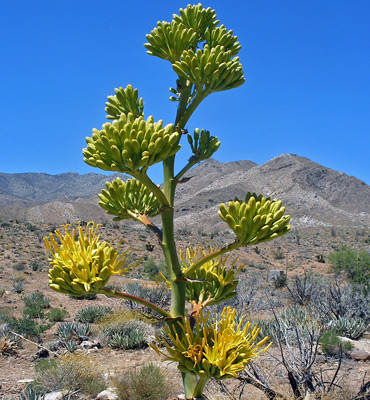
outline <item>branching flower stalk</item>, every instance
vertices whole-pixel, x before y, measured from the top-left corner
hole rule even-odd
[[[83,151],[85,163],[104,170],[124,173],[133,177],[124,181],[119,178],[107,183],[99,197],[99,205],[117,221],[131,218],[141,223],[157,237],[166,260],[167,272],[162,277],[171,292],[171,304],[169,312],[144,299],[106,288],[109,278],[114,275],[122,275],[135,266],[128,265],[129,248],[122,252],[114,249],[112,243],[100,242],[98,227],[91,222],[84,231],[81,226],[71,230],[69,226],[64,226],[64,234],[59,230],[45,238],[46,247],[51,255],[49,277],[50,286],[56,291],[77,296],[92,293],[111,295],[137,302],[151,308],[167,321],[167,333],[173,345],[163,338],[157,338],[165,350],[157,346],[152,347],[166,359],[178,362],[183,378],[186,399],[202,399],[204,386],[210,378],[223,379],[235,377],[266,347],[268,337],[256,343],[259,328],[243,321],[235,323],[235,310],[225,308],[221,315],[212,317],[204,310],[207,306],[220,303],[235,296],[241,266],[236,267],[236,260],[228,265],[228,253],[235,249],[274,239],[288,232],[290,216],[286,216],[281,201],[269,199],[254,193],[248,193],[244,200],[235,199],[227,204],[220,204],[219,215],[235,234],[235,241],[219,249],[188,249],[182,253],[177,251],[174,234],[175,191],[178,183],[186,181],[184,174],[197,164],[211,157],[220,148],[220,141],[206,130],[195,128],[192,135],[185,129],[192,115],[203,100],[212,93],[236,88],[244,83],[243,69],[237,55],[241,47],[236,36],[219,23],[214,10],[198,4],[180,10],[179,15],[174,14],[172,22],[159,22],[147,37],[146,49],[149,54],[169,61],[177,76],[175,87],[170,88],[170,100],[178,103],[174,124],[165,125],[151,116],[144,118],[144,100],[131,85],[115,89],[115,95],[108,96],[106,108],[108,122],[99,129],[93,129],[92,136],[86,138],[87,146]],[[181,146],[181,140],[184,135],[193,154],[179,172],[175,172],[175,157]],[[157,163],[163,164],[163,189],[147,176],[147,169]],[[161,215],[162,226],[156,226],[150,218]],[[188,312],[185,304],[193,304],[193,309]]]

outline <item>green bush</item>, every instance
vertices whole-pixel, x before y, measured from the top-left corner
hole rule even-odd
[[[51,327],[51,325],[49,324],[45,324],[39,323],[33,319],[31,319],[27,316],[22,317],[24,318],[16,319],[14,318],[12,322],[11,321],[11,325],[15,332],[24,336],[29,337],[33,337],[38,336],[45,331]]]
[[[365,250],[357,252],[348,248],[349,247],[344,247],[340,250],[329,254],[328,259],[332,266],[334,272],[339,273],[345,273],[348,279],[353,282],[363,285],[368,285],[370,278],[370,254]]]
[[[55,322],[59,322],[65,320],[63,319],[69,316],[69,315],[68,311],[64,309],[58,308],[52,308],[46,315],[46,316],[50,321]]]
[[[102,306],[98,305],[100,306],[88,306],[79,310],[76,315],[74,320],[83,323],[92,323],[96,322],[100,320],[112,312],[112,307],[108,306]]]
[[[44,310],[50,307],[50,298],[45,297],[41,292],[36,291],[36,292],[24,297],[23,300],[26,306],[23,312],[24,316],[33,319],[45,319]]]
[[[143,264],[143,269],[145,274],[147,274],[149,278],[152,278],[156,276],[160,270],[164,269],[165,268],[161,265],[156,263],[155,259],[154,258],[150,258],[145,262]]]
[[[347,352],[353,349],[353,344],[348,341],[343,341],[337,336],[335,332],[329,331],[324,333],[321,337],[319,342],[321,346],[321,349],[325,356],[338,356],[342,352]]]
[[[168,399],[172,392],[173,388],[167,374],[162,371],[161,368],[153,364],[148,364],[136,370],[115,377],[114,382],[114,386],[116,387],[116,391],[121,400],[164,400]]]
[[[24,297],[23,300],[24,302],[26,307],[35,307],[33,306],[39,307],[43,309],[49,308],[51,299],[44,296],[44,294],[40,292],[36,291],[35,292],[29,295]]]

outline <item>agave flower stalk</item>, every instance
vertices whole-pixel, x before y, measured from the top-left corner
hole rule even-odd
[[[186,399],[201,399],[204,387],[210,378],[223,379],[234,377],[265,348],[267,338],[257,343],[258,328],[243,322],[235,323],[235,310],[225,309],[219,318],[211,318],[204,309],[211,304],[217,304],[235,295],[241,266],[228,262],[228,253],[238,248],[274,239],[285,234],[290,228],[289,219],[281,202],[250,193],[242,200],[236,199],[220,206],[219,215],[235,235],[235,240],[222,248],[209,250],[189,248],[183,253],[177,250],[174,232],[175,192],[177,185],[184,182],[183,175],[196,164],[211,157],[220,148],[220,141],[207,130],[195,128],[192,135],[185,129],[192,115],[203,100],[212,93],[237,88],[245,82],[243,68],[238,57],[241,46],[234,32],[219,24],[215,11],[198,4],[181,9],[171,22],[160,22],[147,36],[146,47],[148,54],[169,61],[176,75],[176,83],[171,92],[170,100],[178,105],[173,125],[144,116],[144,101],[139,95],[138,90],[129,85],[115,89],[115,94],[107,98],[106,109],[108,122],[99,129],[93,129],[92,136],[86,138],[87,146],[83,151],[84,161],[91,166],[109,171],[126,173],[132,177],[125,182],[119,178],[108,184],[100,195],[99,205],[117,221],[131,218],[144,224],[158,239],[166,261],[167,271],[162,277],[171,291],[171,303],[169,312],[146,300],[106,288],[109,278],[114,275],[126,273],[132,266],[128,265],[129,249],[119,252],[106,242],[101,242],[92,222],[84,232],[81,226],[72,232],[65,226],[64,235],[59,231],[45,239],[46,247],[51,254],[49,276],[50,285],[54,290],[79,296],[86,293],[102,293],[132,300],[144,304],[160,314],[167,322],[167,333],[173,343],[173,348],[165,338],[157,338],[167,352],[154,345],[155,350],[167,359],[178,362],[183,378]],[[184,167],[175,172],[175,158],[181,147],[181,139],[185,134],[192,154]],[[147,172],[151,166],[160,162],[163,166],[163,187],[159,186],[150,179]],[[193,303],[193,312],[189,318],[186,309],[187,302]],[[163,226],[158,226],[150,220],[159,215]]]

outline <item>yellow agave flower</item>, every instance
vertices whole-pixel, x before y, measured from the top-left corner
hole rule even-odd
[[[64,230],[64,236],[59,229],[55,231],[56,239],[53,234],[49,234],[49,237],[44,238],[46,249],[52,255],[49,260],[53,267],[49,271],[49,283],[51,288],[59,292],[69,294],[75,296],[79,296],[89,293],[97,293],[105,286],[112,275],[122,274],[131,268],[131,266],[125,267],[130,253],[130,248],[120,254],[111,246],[106,242],[99,242],[100,235],[96,234],[100,225],[95,226],[93,222],[89,222],[84,231],[80,224],[77,229],[69,230],[69,225],[63,226]]]
[[[211,247],[208,252],[201,248],[186,248],[185,253],[180,249],[179,257],[183,274],[187,274],[186,297],[186,301],[192,303],[196,311],[210,305],[214,305],[232,298],[236,296],[236,289],[238,282],[238,275],[244,264],[235,269],[234,268],[237,261],[237,258],[232,261],[229,267],[226,266],[229,255],[225,256],[216,256],[206,262],[193,272],[189,274],[189,270],[200,260],[208,256],[214,252]],[[159,272],[155,280],[158,284],[161,280],[170,290],[171,286],[171,282],[163,273]]]
[[[188,276],[188,281],[186,289],[186,296],[188,301],[194,304],[199,304],[202,308],[208,305],[214,305],[232,298],[236,296],[236,289],[238,282],[237,278],[240,271],[244,266],[243,264],[235,270],[233,268],[237,262],[237,258],[232,262],[229,268],[226,267],[229,255],[225,256],[221,255],[210,260],[205,263],[198,269]],[[201,248],[187,248],[184,254],[180,249],[180,259],[182,263],[182,272],[186,273],[196,262],[214,252],[212,248],[208,252]]]
[[[164,338],[157,338],[158,344],[166,348],[167,353],[160,350],[155,344],[151,346],[159,355],[164,356],[166,360],[179,362],[178,368],[183,372],[194,374],[204,378],[226,379],[237,376],[258,354],[267,350],[271,343],[263,348],[261,347],[268,341],[268,337],[257,343],[255,341],[260,330],[257,325],[253,327],[248,321],[245,325],[242,318],[237,325],[235,318],[236,310],[229,307],[225,307],[219,320],[210,318],[209,314],[205,315],[201,312],[196,319],[194,328],[190,317],[178,323],[182,331],[181,336],[177,333],[173,334],[169,327],[164,328],[172,342],[173,346]]]

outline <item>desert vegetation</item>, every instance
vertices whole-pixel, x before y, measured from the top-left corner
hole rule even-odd
[[[261,328],[260,339],[269,334],[273,345],[264,356],[258,359],[234,380],[217,382],[211,380],[204,390],[209,399],[227,398],[231,399],[248,398],[251,392],[262,399],[280,395],[288,399],[295,396],[288,376],[294,376],[301,395],[311,391],[323,399],[354,399],[366,379],[367,363],[353,360],[349,354],[361,344],[366,342],[369,319],[369,298],[366,278],[361,282],[350,281],[345,267],[340,271],[328,260],[341,254],[343,243],[356,254],[367,250],[370,231],[335,227],[335,237],[330,234],[331,228],[302,229],[298,232],[294,230],[281,239],[279,246],[290,250],[283,260],[276,260],[274,243],[267,243],[250,249],[246,248],[238,251],[241,264],[245,264],[241,273],[236,296],[227,303],[253,323],[258,323]],[[132,302],[99,295],[84,299],[78,299],[56,293],[48,287],[46,278],[48,269],[47,257],[42,246],[43,237],[57,227],[44,224],[35,224],[36,229],[29,230],[25,221],[7,220],[1,228],[2,236],[0,270],[1,365],[6,366],[8,361],[19,360],[18,369],[9,370],[9,383],[3,382],[3,396],[17,398],[24,392],[26,384],[16,381],[32,377],[38,384],[27,388],[26,393],[39,393],[51,390],[64,390],[77,397],[82,395],[85,381],[91,378],[81,373],[81,363],[95,362],[104,378],[104,384],[93,387],[83,395],[93,397],[100,391],[121,382],[123,388],[136,386],[127,384],[137,377],[140,368],[149,366],[147,370],[155,376],[164,370],[150,346],[155,334],[164,335],[162,322],[157,320],[150,309]],[[116,277],[110,282],[111,286],[134,295],[143,296],[169,310],[169,293],[163,286],[155,284],[151,279],[152,268],[145,269],[142,262],[125,277]],[[151,266],[155,262],[160,272],[163,261],[154,241],[154,250],[149,251],[146,246],[150,238],[139,226],[129,228],[108,222],[101,232],[108,241],[116,237],[138,244],[132,256],[134,260],[149,260]],[[213,238],[197,232],[177,235],[183,249],[191,242],[201,246],[206,240],[214,246],[229,238],[229,232],[220,233]],[[270,278],[270,271],[283,270],[287,275],[286,283],[282,286]],[[106,381],[107,370],[104,360],[109,354],[112,359],[112,371],[121,371],[116,380],[114,374]],[[22,272],[23,291],[18,293],[12,282]],[[122,371],[120,366],[125,352],[134,359]],[[35,356],[43,350],[37,345],[45,347],[50,355],[44,360]],[[92,352],[80,345],[87,336],[91,340]],[[170,373],[177,382],[181,379],[175,369],[170,367]],[[317,262],[316,254],[323,254],[326,263]],[[340,368],[333,384],[328,388],[340,363]],[[164,391],[153,398],[171,395]],[[53,309],[64,311],[56,311],[57,318],[50,314]],[[222,307],[215,305],[214,310],[219,313]],[[301,352],[297,350],[297,342],[302,344]],[[66,355],[69,361],[66,365],[63,360]],[[12,266],[22,264],[21,270]],[[66,373],[66,379],[57,378]]]
[[[251,395],[271,399],[336,398],[365,399],[370,385],[366,380],[366,370],[359,370],[354,349],[366,332],[370,319],[368,279],[369,275],[368,230],[360,234],[331,228],[293,231],[281,201],[253,193],[219,205],[218,215],[226,224],[223,232],[190,231],[186,228],[176,230],[174,223],[175,194],[177,186],[190,181],[184,175],[195,165],[210,158],[219,148],[220,142],[206,130],[195,128],[191,134],[187,129],[189,119],[203,100],[213,93],[233,89],[244,83],[243,70],[237,55],[241,47],[235,35],[218,22],[215,11],[198,5],[181,9],[171,22],[159,22],[147,37],[146,48],[149,54],[169,61],[177,77],[170,99],[177,104],[175,122],[165,126],[151,116],[144,120],[144,101],[131,85],[116,90],[106,104],[108,122],[86,139],[87,145],[83,152],[87,164],[101,169],[131,175],[126,181],[119,178],[107,183],[99,196],[99,204],[113,219],[101,226],[84,221],[61,228],[16,220],[2,221],[1,302],[0,353],[10,377],[12,359],[17,360],[24,348],[38,348],[33,357],[34,371],[28,384],[20,396],[27,399],[42,398],[57,390],[64,398],[95,398],[105,389],[121,399],[144,400],[165,400],[184,393],[187,400],[228,398],[241,399]],[[181,170],[175,172],[175,157],[185,134],[192,154]],[[163,164],[163,187],[149,179],[147,169],[157,163]],[[135,223],[125,227],[120,221],[132,219]],[[49,256],[44,255],[43,240]]]

